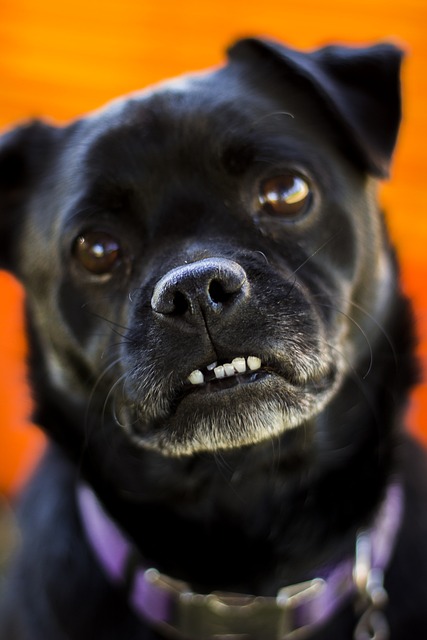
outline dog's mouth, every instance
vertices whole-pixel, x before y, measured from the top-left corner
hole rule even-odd
[[[235,448],[254,444],[280,435],[288,429],[297,427],[321,411],[334,393],[342,378],[341,367],[335,362],[313,364],[311,371],[305,370],[300,362],[294,366],[271,357],[259,355],[239,355],[202,365],[184,376],[181,383],[169,385],[165,380],[157,382],[147,376],[146,386],[140,388],[139,398],[121,405],[119,413],[120,421],[135,442],[142,447],[155,450],[169,456],[191,455],[195,453]]]
[[[260,358],[256,356],[252,356],[244,357],[234,357],[231,361],[216,361],[200,369],[193,370],[188,377],[184,389],[185,392],[191,392],[195,391],[203,393],[212,393],[231,388],[241,384],[245,384],[256,381],[267,374],[267,370],[262,367],[262,362]]]

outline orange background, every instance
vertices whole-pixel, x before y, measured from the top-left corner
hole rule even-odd
[[[427,126],[427,4],[425,0],[262,0],[166,0],[162,2],[149,0],[80,0],[56,2],[45,0],[0,0],[0,128],[33,116],[47,116],[59,122],[64,122],[118,95],[166,77],[220,63],[225,46],[238,36],[259,34],[272,36],[298,47],[316,47],[331,41],[356,44],[391,38],[404,46],[409,53],[404,68],[405,118],[391,182],[383,188],[382,198],[403,263],[403,278],[406,291],[414,298],[421,340],[419,351],[422,359],[427,361],[427,260],[426,256],[427,218],[424,210],[427,188],[425,183]],[[38,431],[26,423],[31,400],[25,385],[25,342],[22,331],[22,290],[10,276],[0,272],[0,491],[10,491],[18,485],[39,454],[43,441]],[[414,395],[408,420],[412,429],[427,441],[427,387],[421,385]]]

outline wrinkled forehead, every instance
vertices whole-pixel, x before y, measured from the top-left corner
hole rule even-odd
[[[264,97],[258,96],[252,98],[249,105],[246,99],[244,107],[241,103],[244,93],[239,93],[236,86],[230,83],[217,82],[221,87],[221,91],[216,89],[212,77],[208,76],[199,80],[183,79],[112,104],[100,113],[100,119],[95,125],[97,130],[92,140],[91,150],[95,153],[105,151],[110,145],[117,149],[129,150],[139,145],[146,151],[153,151],[156,147],[164,153],[175,147],[209,143],[212,150],[236,136],[246,136],[251,134],[259,118],[275,110],[274,105]]]
[[[167,166],[169,162],[182,168],[189,163],[200,167],[208,157],[213,160],[229,155],[241,158],[253,156],[259,159],[265,156],[270,161],[269,150],[296,152],[304,146],[304,140],[313,150],[317,139],[326,138],[327,125],[318,126],[319,111],[306,96],[293,86],[281,86],[279,91],[275,82],[261,81],[259,77],[245,75],[231,65],[209,73],[185,76],[156,86],[111,103],[85,120],[81,132],[83,154],[80,160],[89,171],[103,168],[119,174],[125,169],[127,173],[137,168],[138,163]]]

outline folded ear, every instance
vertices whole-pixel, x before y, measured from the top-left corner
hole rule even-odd
[[[13,258],[15,251],[16,243],[23,221],[26,207],[31,191],[44,170],[50,156],[59,129],[39,121],[32,121],[4,133],[0,138],[0,267],[13,270]]]
[[[330,46],[310,52],[296,51],[271,41],[255,39],[245,39],[239,41],[228,50],[231,61],[238,60],[255,65],[274,65],[288,83],[294,78],[299,84],[303,83],[317,94],[340,129],[365,170],[380,178],[388,176],[392,153],[396,142],[401,116],[401,106],[399,73],[403,52],[396,47],[385,43],[365,48],[354,48],[339,46]]]

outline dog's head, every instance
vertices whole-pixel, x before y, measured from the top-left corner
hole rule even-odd
[[[173,81],[116,102],[62,129],[37,121],[4,134],[0,148],[0,253],[3,266],[15,272],[25,285],[40,378],[39,392],[66,412],[80,414],[81,437],[92,411],[110,430],[119,430],[138,446],[174,456],[252,445],[314,421],[340,391],[349,372],[367,365],[377,329],[386,316],[394,270],[376,199],[377,179],[386,176],[400,119],[399,79],[400,52],[389,44],[362,49],[332,47],[302,54],[267,41],[242,40],[229,51],[229,63],[221,69]]]

